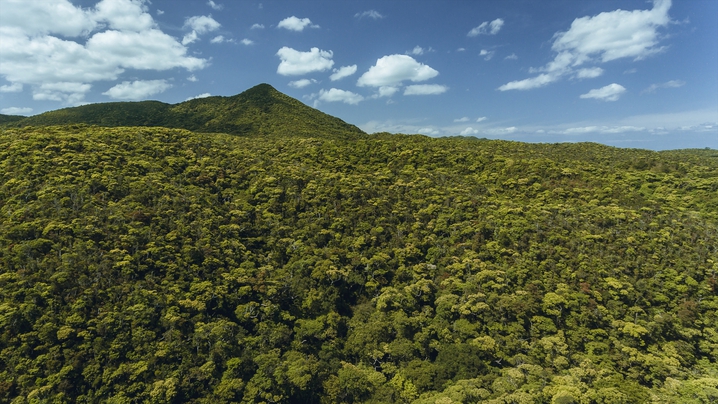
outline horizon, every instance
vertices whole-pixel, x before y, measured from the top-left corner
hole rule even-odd
[[[537,143],[594,142],[611,146],[654,150],[718,148],[718,16],[718,3],[705,0],[692,2],[644,1],[553,2],[537,5],[523,0],[497,3],[443,2],[263,2],[105,0],[26,2],[2,0],[4,12],[0,17],[0,39],[7,45],[0,49],[0,112],[7,115],[32,115],[78,105],[122,101],[157,101],[174,104],[194,98],[235,95],[264,82],[285,94],[370,133],[383,132],[437,136],[466,136]]]

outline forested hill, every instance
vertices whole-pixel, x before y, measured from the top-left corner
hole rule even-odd
[[[120,126],[157,126],[185,129],[200,132],[217,132],[241,135],[276,136],[328,136],[350,138],[365,134],[359,128],[308,106],[278,91],[268,84],[260,84],[237,95],[229,97],[216,96],[190,100],[177,104],[168,104],[157,101],[97,103],[52,111],[18,120],[18,117],[0,116],[0,124],[6,122],[5,127],[41,126],[67,124],[87,124],[113,127]]]
[[[536,145],[512,142],[367,134],[351,140],[333,137],[232,136],[163,128],[70,125],[0,130],[0,402],[223,403],[706,403],[718,401],[718,160],[707,152],[660,153],[587,144]]]

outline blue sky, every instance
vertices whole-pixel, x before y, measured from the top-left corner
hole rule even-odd
[[[54,109],[97,102],[153,99],[173,103],[210,95],[232,96],[260,83],[268,83],[284,93],[370,132],[382,131],[446,136],[461,135],[535,142],[591,141],[617,146],[660,150],[693,147],[718,147],[718,1],[623,0],[479,1],[332,1],[128,0],[0,0],[0,113],[31,115]]]

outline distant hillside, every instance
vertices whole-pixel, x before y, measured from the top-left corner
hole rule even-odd
[[[317,137],[328,136],[344,138],[365,134],[360,129],[341,120],[310,107],[278,91],[268,84],[260,84],[240,94],[229,97],[217,96],[191,100],[177,104],[168,104],[156,101],[99,103],[51,111],[15,121],[7,121],[6,127],[39,126],[70,124],[86,124],[112,127],[119,126],[159,126],[171,128],[180,128],[198,132],[216,132],[240,135],[313,136]]]
[[[7,123],[17,122],[26,119],[28,119],[24,116],[14,115],[10,115],[0,114],[0,125]]]

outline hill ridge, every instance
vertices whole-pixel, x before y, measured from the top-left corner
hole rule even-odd
[[[233,96],[213,96],[188,100],[174,104],[157,101],[135,101],[96,103],[60,109],[25,118],[13,118],[9,116],[2,116],[0,120],[7,127],[41,126],[71,124],[86,124],[110,127],[131,126],[156,126],[185,129],[198,132],[219,132],[237,135],[254,135],[267,136],[278,135],[331,137],[350,138],[366,134],[361,129],[338,118],[322,112],[280,92],[267,83],[262,83]]]

